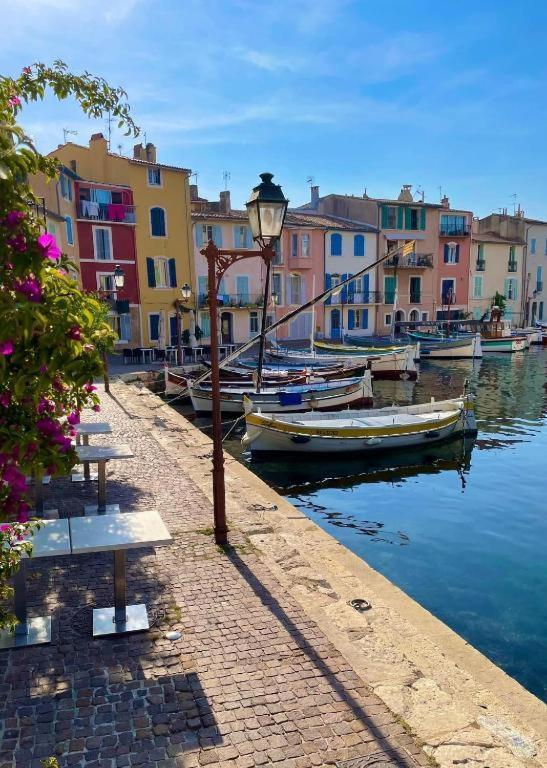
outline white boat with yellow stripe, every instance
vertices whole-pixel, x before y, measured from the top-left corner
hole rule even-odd
[[[477,430],[474,408],[474,397],[468,393],[458,398],[415,405],[362,410],[348,410],[336,413],[272,414],[251,411],[251,402],[246,403],[246,433],[241,441],[253,454],[284,453],[314,454],[357,453],[425,445],[467,433],[474,434]]]

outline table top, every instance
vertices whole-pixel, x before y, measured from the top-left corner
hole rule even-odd
[[[121,445],[107,445],[101,446],[97,445],[89,446],[76,446],[76,451],[80,461],[96,462],[105,460],[118,459],[124,459],[133,458],[134,454],[132,450],[128,445],[123,444]]]
[[[140,548],[148,546],[157,546],[170,544],[172,539],[170,534],[157,511],[145,511],[71,518],[70,525],[73,554],[92,552]]]
[[[110,434],[112,431],[111,426],[107,423],[98,422],[100,423],[87,422],[89,423],[80,423],[75,426],[75,430],[78,434],[83,435],[106,434]]]
[[[43,520],[43,527],[36,531],[34,535],[29,538],[33,545],[32,558],[66,555],[71,554],[71,549],[69,529],[69,522],[67,519]]]

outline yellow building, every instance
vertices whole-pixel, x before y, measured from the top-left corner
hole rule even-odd
[[[103,134],[93,134],[87,147],[68,142],[50,153],[81,178],[105,184],[124,185],[131,190],[134,207],[131,213],[134,218],[138,272],[141,314],[141,337],[143,346],[160,347],[176,342],[175,300],[181,298],[180,287],[187,283],[194,287],[193,246],[191,237],[189,178],[191,170],[159,163],[156,159],[156,148],[151,144],[134,146],[134,157],[130,158],[110,152]],[[116,209],[124,207],[115,201],[97,200],[76,201],[78,220],[99,219],[98,224],[117,221]]]
[[[490,232],[475,232],[472,236],[472,248],[470,266],[470,277],[468,309],[474,319],[489,318],[490,310],[496,293],[503,295],[506,301],[505,319],[510,321],[513,326],[521,326],[524,319],[524,307],[525,287],[523,279],[525,241],[515,238],[504,238]]]

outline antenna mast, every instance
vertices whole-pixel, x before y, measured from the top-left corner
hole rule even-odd
[[[229,171],[225,170],[222,175],[223,176],[224,186],[224,191],[228,191],[228,183],[231,177],[231,175]],[[196,179],[196,184],[197,182],[197,177]]]
[[[67,128],[63,128],[63,143],[66,144],[67,142],[67,135],[77,135],[78,132]]]

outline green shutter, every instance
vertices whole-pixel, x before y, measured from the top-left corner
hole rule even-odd
[[[507,277],[504,281],[504,295],[506,299],[508,297],[509,289],[509,280]]]
[[[426,227],[426,211],[425,207],[424,207],[420,209],[420,229],[425,231]]]
[[[397,227],[399,230],[403,229],[403,212],[404,210],[402,206],[398,206],[397,209]]]
[[[381,212],[381,219],[382,223],[381,225],[384,229],[388,227],[388,208],[386,205],[382,205]]]
[[[411,210],[408,206],[404,208],[405,214],[405,229],[411,229]]]
[[[514,300],[516,301],[518,298],[518,281],[517,279],[513,279],[514,281]]]

